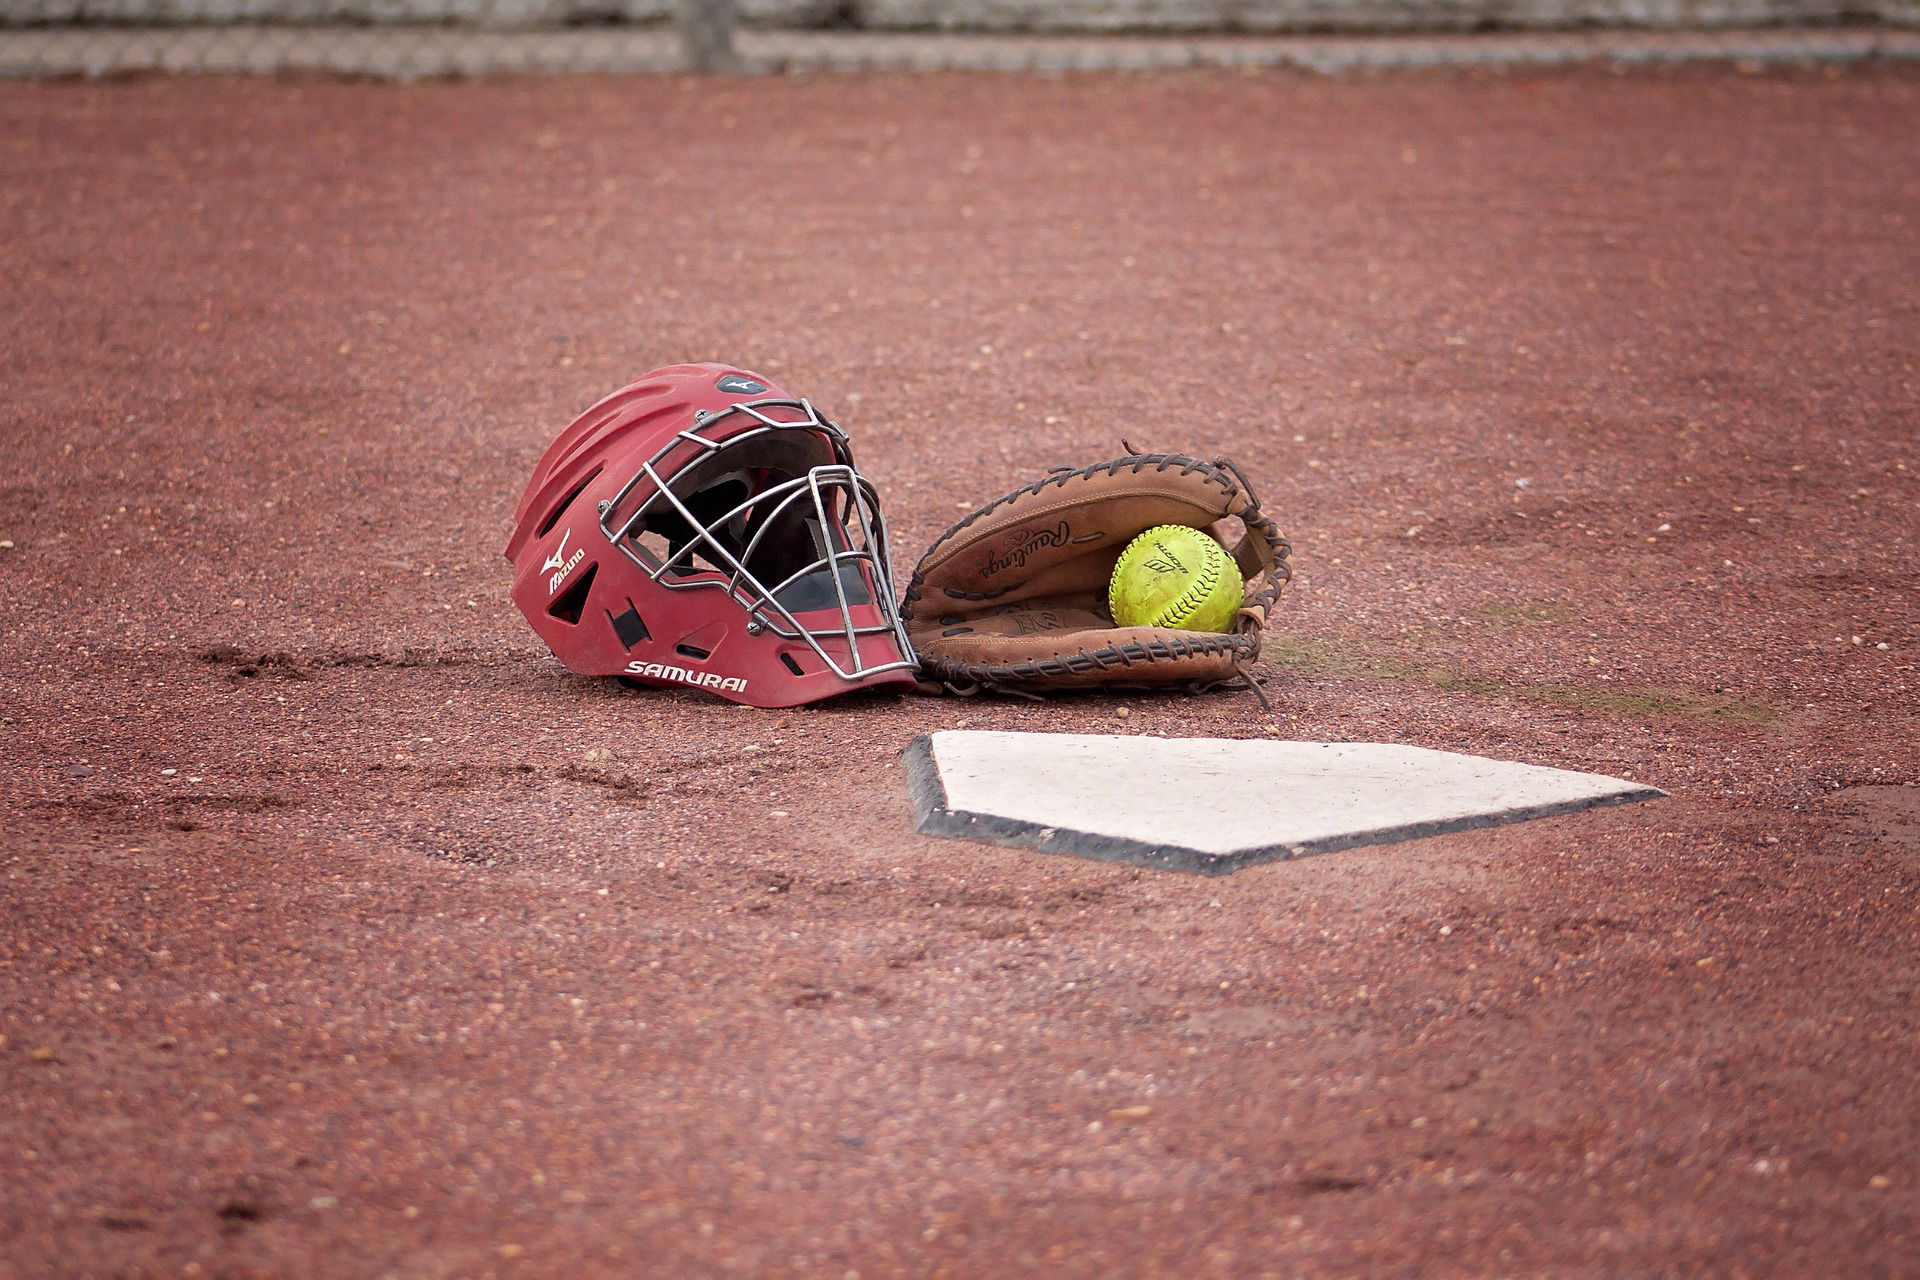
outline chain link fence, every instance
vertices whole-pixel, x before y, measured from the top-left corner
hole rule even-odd
[[[635,72],[880,69],[1085,69],[1202,66],[1293,66],[1327,73],[1366,67],[1714,59],[1826,63],[1879,59],[1920,59],[1920,0],[0,0],[0,77],[99,76],[143,71],[261,73],[297,70],[402,78],[525,71]]]

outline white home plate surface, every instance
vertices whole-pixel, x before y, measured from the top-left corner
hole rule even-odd
[[[921,833],[1031,846],[1049,852],[1217,874],[1266,861],[1575,812],[1585,808],[1664,796],[1659,789],[1616,778],[1402,745],[941,730],[915,739],[905,753]]]

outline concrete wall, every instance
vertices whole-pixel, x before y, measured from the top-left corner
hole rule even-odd
[[[773,26],[853,25],[872,29],[1019,31],[1446,31],[1493,25],[1528,29],[1577,26],[1712,27],[1874,20],[1908,26],[1920,25],[1920,0],[734,0],[743,23]],[[57,22],[397,22],[444,21],[487,27],[530,27],[601,21],[649,22],[670,20],[676,0],[0,0],[0,25]]]
[[[667,21],[676,13],[676,0],[0,0],[0,25],[57,22],[179,23],[184,22],[396,23],[447,22],[491,28],[547,27],[585,23]],[[777,25],[820,25],[842,8],[838,0],[734,0],[741,21]]]
[[[1672,27],[1762,25],[1867,18],[1891,19],[1891,10],[1917,8],[1913,0],[859,0],[868,26],[955,29],[1229,31],[1266,32],[1316,30],[1458,30],[1490,25],[1524,28],[1594,25]]]

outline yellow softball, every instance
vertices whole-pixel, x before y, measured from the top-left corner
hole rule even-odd
[[[1218,541],[1198,529],[1177,525],[1161,525],[1146,530],[1129,543],[1116,562],[1109,584],[1109,609],[1118,626],[1156,626],[1195,631],[1224,632],[1230,628],[1243,597],[1244,583],[1238,567]]]

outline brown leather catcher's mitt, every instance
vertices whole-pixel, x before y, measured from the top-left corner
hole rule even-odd
[[[1257,659],[1267,613],[1290,578],[1289,545],[1261,510],[1240,470],[1224,458],[1211,463],[1176,454],[1134,454],[1081,469],[1062,468],[977,510],[938,538],[918,565],[904,595],[903,615],[925,679],[959,693],[984,688],[1027,693],[1090,687],[1171,687],[1198,690],[1247,679],[1247,668]],[[1120,553],[1137,534],[1164,523],[1186,525],[1212,534],[1233,555],[1247,584],[1242,606],[1227,634],[1116,625],[1107,607],[1108,582]]]

